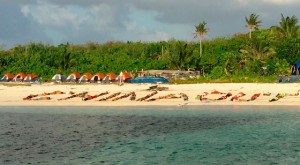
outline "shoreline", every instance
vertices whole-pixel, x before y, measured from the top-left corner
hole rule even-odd
[[[209,105],[232,106],[246,106],[244,105],[259,106],[265,105],[272,106],[297,106],[300,102],[300,96],[293,95],[300,89],[300,83],[277,84],[275,83],[225,83],[181,84],[159,84],[158,87],[168,88],[159,92],[148,99],[155,98],[158,100],[149,102],[141,101],[132,101],[126,98],[115,101],[109,99],[106,101],[95,101],[117,92],[121,92],[120,96],[134,91],[136,95],[136,99],[149,95],[154,91],[147,91],[154,84],[125,84],[121,86],[113,84],[82,84],[78,85],[70,84],[53,84],[49,83],[40,85],[34,84],[30,86],[10,86],[0,85],[0,90],[3,94],[0,97],[0,106],[67,106],[71,107],[78,106],[109,107],[122,107],[145,106],[149,107],[154,106],[198,106]],[[65,100],[58,101],[58,99],[66,98],[72,96],[68,93],[72,91],[74,93],[88,92],[89,95],[97,95],[102,92],[109,91],[108,95],[103,96],[87,101],[82,101],[82,98],[76,97]],[[63,94],[47,95],[51,100],[24,100],[22,99],[31,94],[36,94],[40,97],[45,97],[40,94],[57,91],[65,92]],[[230,101],[231,98],[241,92],[245,94],[240,100],[249,100],[253,94],[259,94],[261,95],[252,101]],[[275,97],[279,93],[284,93],[288,95],[273,102],[269,102],[269,100]],[[199,99],[196,99],[197,95],[201,95],[206,92],[209,93],[205,96],[207,100],[200,101]],[[215,100],[218,98],[222,97],[227,93],[231,93],[231,96],[223,100]],[[171,94],[177,97],[170,99],[157,99]],[[183,98],[179,98],[181,93],[185,94],[189,97],[188,101],[184,101]],[[215,94],[211,93],[218,90],[221,93]],[[263,93],[269,93],[269,96],[263,96]]]

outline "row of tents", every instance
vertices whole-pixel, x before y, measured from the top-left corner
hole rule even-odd
[[[26,74],[22,72],[21,72],[16,75],[10,73],[6,73],[2,78],[1,76],[1,82],[38,82],[40,81],[39,77],[35,74],[29,73],[31,74]]]
[[[132,75],[126,72],[122,72],[118,75],[115,74],[111,72],[105,75],[105,74],[99,72],[93,75],[92,74],[87,72],[82,75],[81,75],[77,72],[72,72],[70,75],[66,76],[62,74],[57,74],[52,77],[51,82],[77,82],[82,83],[87,82],[96,83],[121,81],[125,81],[132,78]],[[40,78],[35,74],[26,74],[22,72],[21,72],[16,75],[15,75],[11,73],[7,73],[2,77],[1,78],[1,82],[39,82]]]
[[[87,72],[82,75],[81,75],[77,72],[72,72],[70,75],[66,76],[62,74],[57,74],[52,77],[51,82],[75,82],[84,83],[88,82],[93,83],[104,83],[121,81],[123,82],[127,81],[133,77],[132,75],[127,72],[122,72],[118,75],[115,74],[111,72],[107,74],[104,74],[99,72],[93,75],[93,74]]]
[[[56,74],[52,77],[51,82],[59,83],[64,82],[85,83],[103,83],[118,82],[139,83],[168,83],[168,80],[162,77],[141,77],[133,78],[133,75],[127,72],[121,72],[117,75],[111,72],[106,74],[101,73],[99,72],[93,75],[93,74],[87,72],[82,75],[81,75],[77,72],[73,72],[67,76],[62,74]],[[1,82],[40,82],[40,78],[35,74],[25,74],[21,72],[16,75],[14,75],[10,73],[5,74],[2,78],[0,78]]]

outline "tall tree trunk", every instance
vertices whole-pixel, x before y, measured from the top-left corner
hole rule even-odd
[[[199,40],[200,44],[200,51],[199,49],[200,53],[199,51],[200,55],[200,59],[199,64],[201,62],[202,56],[202,36],[200,36],[200,42]]]
[[[252,36],[252,30],[253,29],[249,28],[249,37],[251,40]]]

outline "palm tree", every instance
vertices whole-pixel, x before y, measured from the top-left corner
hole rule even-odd
[[[259,15],[257,15],[253,13],[248,17],[250,18],[245,17],[246,22],[247,24],[246,26],[249,30],[249,38],[253,37],[252,36],[251,37],[253,29],[257,30],[261,23],[262,22],[258,20]]]
[[[175,68],[179,70],[186,69],[188,69],[188,67],[193,58],[193,51],[192,46],[187,43],[183,41],[181,41],[171,40],[170,43],[169,47],[165,55],[166,55],[167,59],[170,63],[171,67]]]
[[[257,60],[263,60],[272,56],[275,54],[275,50],[274,49],[269,42],[263,39],[253,39],[249,44],[245,46],[239,51],[246,57]]]
[[[195,26],[196,29],[194,35],[195,33],[195,38],[199,36],[200,38],[200,42],[199,40],[200,44],[200,60],[201,62],[202,54],[202,41],[205,35],[206,35],[208,31],[209,30],[205,27],[207,23],[204,21],[197,26]]]
[[[276,33],[275,34],[280,38],[293,38],[298,37],[299,31],[300,30],[298,25],[298,18],[295,17],[297,16],[288,17],[284,17],[282,13],[281,15],[281,21],[279,26],[275,26],[271,27],[271,31]]]

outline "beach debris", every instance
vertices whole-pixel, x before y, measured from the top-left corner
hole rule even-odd
[[[97,101],[105,101],[109,99],[113,98],[121,94],[121,92],[117,92],[107,97],[103,98]]]
[[[82,99],[84,101],[91,100],[101,96],[105,95],[109,93],[107,90],[106,92],[100,93],[101,94],[90,96],[92,95],[85,94]]]
[[[184,101],[188,101],[188,97],[185,93],[181,93],[179,94],[183,99]]]
[[[153,96],[159,92],[155,91],[153,92],[152,93],[138,99],[135,101],[143,101]]]
[[[119,97],[113,98],[112,101],[116,101],[121,99],[126,98],[132,95],[134,92],[130,92],[130,93],[125,94]]]
[[[72,98],[78,97],[82,97],[88,93],[89,92],[82,92],[80,93],[71,95],[71,96],[64,98],[62,98],[58,99],[58,101],[71,99]]]

